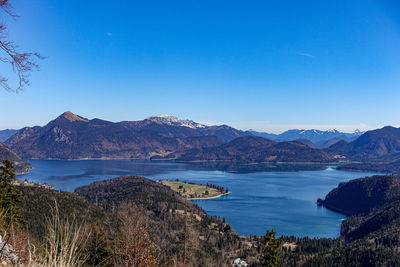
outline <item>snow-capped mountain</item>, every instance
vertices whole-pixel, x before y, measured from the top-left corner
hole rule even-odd
[[[174,116],[164,115],[156,115],[158,116],[153,116],[146,119],[153,121],[168,125],[175,126],[179,126],[188,127],[194,129],[201,128],[205,128],[206,126],[202,124],[197,123],[191,120],[181,120]]]
[[[358,130],[353,133],[347,133],[341,132],[335,129],[323,131],[324,130],[312,129],[307,130],[305,129],[292,129],[279,134],[272,134],[253,131],[249,131],[254,135],[261,136],[267,138],[278,141],[291,141],[299,139],[306,139],[314,143],[325,141],[332,139],[336,139],[349,141],[349,139],[353,140],[364,133]]]

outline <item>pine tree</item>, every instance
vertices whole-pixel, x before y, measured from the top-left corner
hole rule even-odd
[[[86,250],[87,258],[86,262],[87,266],[103,267],[112,266],[112,254],[111,249],[106,236],[104,229],[102,225],[99,221],[95,221],[92,225],[91,229],[91,233],[86,245]]]
[[[9,223],[13,222],[14,223],[21,224],[23,220],[22,217],[22,209],[20,205],[21,201],[21,194],[17,190],[15,186],[11,183],[16,177],[14,172],[14,168],[11,162],[7,160],[4,160],[0,169],[0,209],[4,212],[5,220]]]
[[[261,265],[265,267],[278,267],[282,266],[280,260],[279,253],[279,249],[281,244],[280,240],[275,237],[275,232],[276,231],[272,230],[270,232],[268,229],[266,234],[262,239],[263,253],[260,260]]]

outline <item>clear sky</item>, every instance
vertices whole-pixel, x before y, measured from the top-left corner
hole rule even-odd
[[[372,0],[315,1],[219,0],[146,1],[123,0],[112,1],[40,0],[11,0],[20,18],[14,21],[1,14],[1,19],[8,22],[11,36],[23,49],[37,51],[48,58],[40,62],[41,71],[31,74],[31,86],[17,94],[0,90],[1,110],[0,129],[42,125],[67,110],[88,118],[100,118],[113,121],[138,120],[157,114],[168,114],[209,124],[224,123],[243,129],[253,129],[277,132],[290,128],[335,128],[348,131],[400,124],[400,1]],[[9,75],[9,66],[0,63],[0,73]]]

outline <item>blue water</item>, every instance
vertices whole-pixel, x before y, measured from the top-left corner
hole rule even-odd
[[[58,190],[72,191],[77,187],[89,184],[93,182],[123,175],[140,175],[154,180],[163,179],[178,179],[185,181],[199,183],[210,183],[230,188],[231,194],[215,199],[193,201],[205,210],[208,214],[226,218],[227,222],[240,234],[244,235],[265,234],[266,229],[274,229],[278,235],[286,235],[318,237],[337,237],[340,232],[340,223],[345,216],[341,214],[316,205],[317,198],[322,198],[341,182],[373,174],[369,173],[338,171],[330,167],[325,170],[289,172],[276,172],[269,170],[253,172],[246,172],[242,167],[239,172],[231,172],[225,171],[226,167],[221,168],[217,166],[209,167],[192,164],[142,162],[128,161],[108,161],[92,160],[70,161],[30,160],[35,169],[28,174],[19,176],[19,178],[44,183],[54,184]],[[236,168],[227,168],[232,171]]]

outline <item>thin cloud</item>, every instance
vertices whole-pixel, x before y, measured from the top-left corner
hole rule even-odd
[[[311,54],[307,53],[297,53],[297,55],[311,58],[315,58],[315,56]]]
[[[111,37],[113,34],[110,32],[106,33],[104,34]]]

